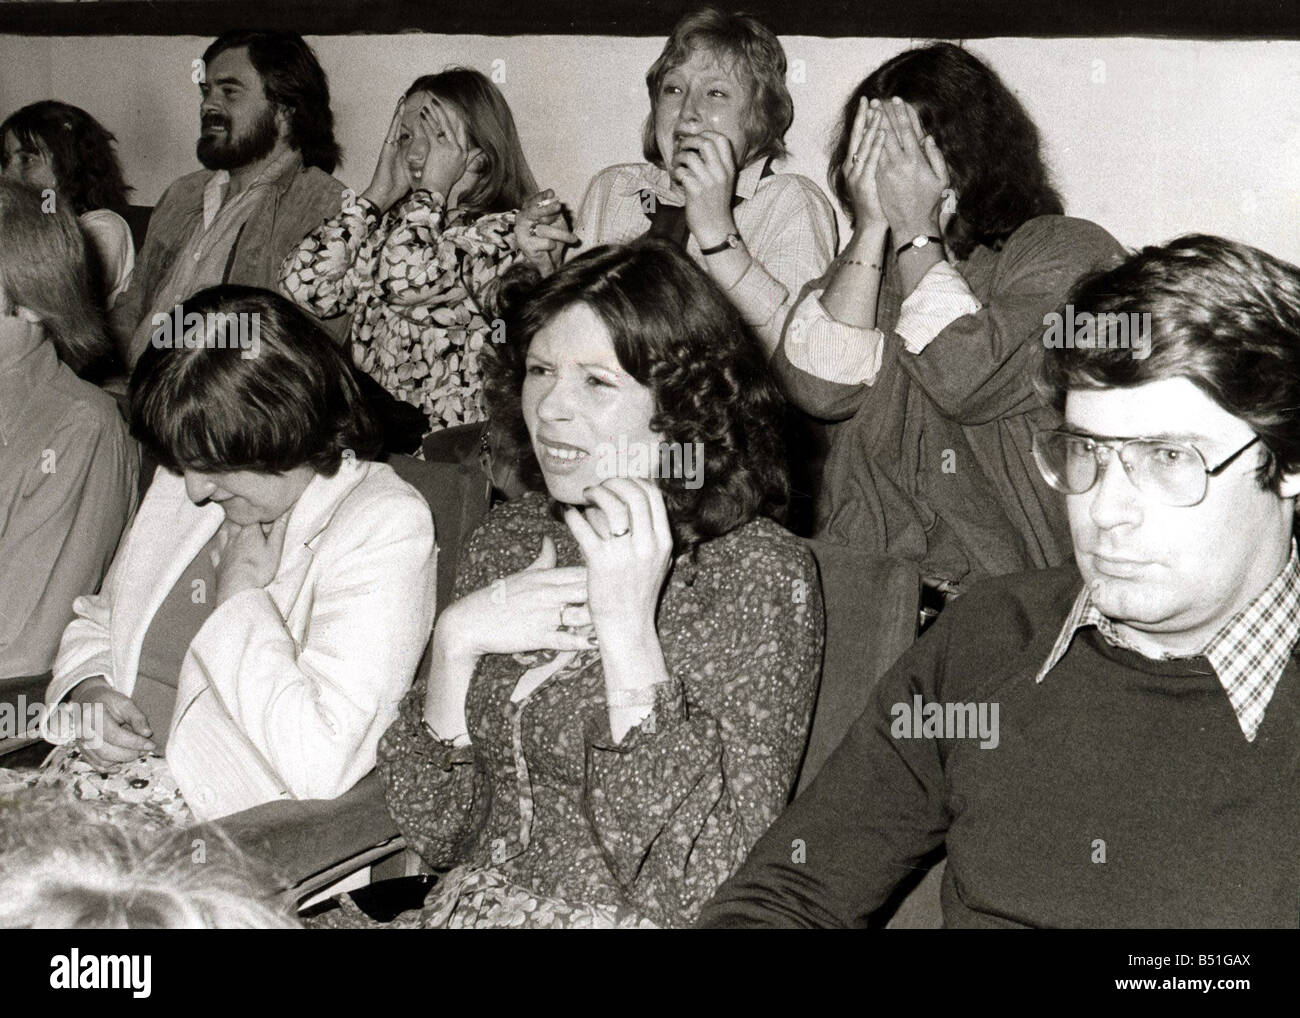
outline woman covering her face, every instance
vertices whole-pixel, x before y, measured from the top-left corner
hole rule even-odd
[[[36,784],[72,784],[77,798],[101,800],[105,810],[170,824],[212,819],[278,798],[333,798],[374,767],[376,746],[410,683],[433,619],[434,533],[426,501],[386,465],[370,461],[379,443],[345,357],[304,313],[274,293],[230,284],[202,291],[185,304],[186,334],[147,347],[130,382],[132,430],[161,464],[97,596],[79,598],[60,647],[46,701],[64,707],[50,719],[52,738],[77,735],[53,754]]]
[[[773,365],[798,406],[821,419],[846,421],[835,434],[820,494],[817,530],[830,538],[919,562],[929,585],[948,596],[971,578],[1062,564],[1072,556],[1063,505],[1033,465],[1032,432],[1055,425],[1055,415],[1034,393],[1032,378],[1042,350],[1045,316],[1058,309],[1075,280],[1123,254],[1113,237],[1091,222],[1065,217],[1040,156],[1037,131],[1018,101],[987,66],[955,45],[939,44],[898,54],[867,77],[849,99],[830,170],[831,184],[855,223],[851,242],[793,312]]]
[[[458,574],[457,597],[435,625],[431,676],[411,691],[379,751],[388,805],[410,843],[433,868],[453,867],[424,903],[398,923],[417,926],[686,925],[785,804],[804,747],[820,660],[823,619],[817,580],[809,551],[778,524],[787,493],[779,430],[780,402],[761,353],[721,291],[680,252],[662,241],[641,241],[584,254],[553,275],[510,317],[512,342],[494,349],[489,391],[494,424],[515,429],[524,454],[536,458],[547,488],[496,508],[471,541]],[[325,926],[364,921],[347,901],[343,912],[320,917]]]
[[[778,39],[764,25],[747,15],[727,15],[708,7],[685,17],[675,27],[663,51],[645,76],[652,108],[642,133],[646,163],[620,164],[603,169],[589,184],[575,230],[587,247],[630,240],[648,232],[680,244],[728,295],[769,353],[775,349],[788,313],[805,284],[825,271],[837,245],[834,213],[818,185],[799,175],[774,172],[773,161],[786,153],[783,138],[793,119],[793,103],[785,83],[786,59]]]
[[[482,420],[480,358],[493,318],[484,313],[500,275],[523,256],[537,261],[546,272],[554,267],[547,237],[538,235],[538,222],[547,216],[549,191],[538,194],[506,100],[488,78],[474,70],[455,68],[416,79],[398,103],[368,189],[308,236],[286,260],[280,274],[280,290],[300,305],[323,319],[352,314],[351,342],[354,361],[393,396],[423,410],[431,430]]]

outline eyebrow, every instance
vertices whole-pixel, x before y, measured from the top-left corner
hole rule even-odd
[[[590,370],[594,369],[617,376],[623,373],[621,368],[612,367],[600,362],[577,362],[578,366]],[[553,367],[553,361],[530,352],[525,356],[525,363],[534,362]]]
[[[240,79],[233,75],[223,75],[212,80],[212,83],[219,86],[222,85],[232,84],[241,87],[246,87],[245,83]]]
[[[1218,444],[1222,440],[1197,432],[1156,432],[1139,435],[1115,435],[1099,433],[1083,426],[1073,424],[1066,419],[1063,429],[1097,441],[1125,441],[1137,439],[1152,439],[1190,444],[1198,443],[1210,445]]]

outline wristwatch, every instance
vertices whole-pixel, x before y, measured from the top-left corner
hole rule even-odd
[[[715,246],[707,248],[701,248],[701,254],[707,256],[717,254],[727,250],[739,247],[741,239],[738,233],[733,232],[727,235],[723,242]]]
[[[921,249],[931,244],[943,245],[943,238],[936,236],[918,235],[897,249],[896,256],[900,256],[907,251],[914,248]]]

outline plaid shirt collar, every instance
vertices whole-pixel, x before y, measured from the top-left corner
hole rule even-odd
[[[1201,652],[1214,670],[1229,699],[1247,741],[1253,743],[1267,707],[1300,636],[1300,559],[1293,539],[1289,561],[1272,583],[1255,599],[1221,628]],[[1080,592],[1043,667],[1034,678],[1039,684],[1065,655],[1078,629],[1094,625],[1110,644],[1143,653],[1122,636],[1113,622],[1097,608],[1086,585]]]

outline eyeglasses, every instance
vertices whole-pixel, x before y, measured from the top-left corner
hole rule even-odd
[[[1208,467],[1202,454],[1193,446],[1181,442],[1148,438],[1094,438],[1065,431],[1043,431],[1033,436],[1033,455],[1040,471],[1050,487],[1068,494],[1083,494],[1094,486],[1112,453],[1116,453],[1130,481],[1137,489],[1167,505],[1178,507],[1194,506],[1204,499],[1208,486],[1208,478],[1217,476],[1261,438],[1257,435],[1214,467]]]

